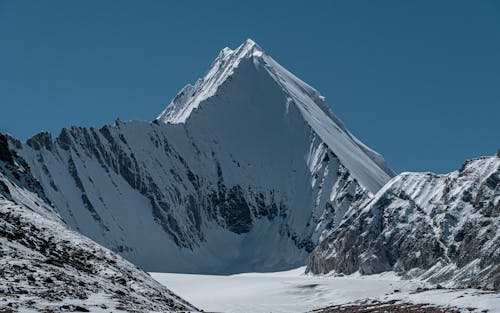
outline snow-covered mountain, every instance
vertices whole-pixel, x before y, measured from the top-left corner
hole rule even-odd
[[[118,310],[132,312],[175,312],[198,311],[193,306],[180,298],[123,258],[67,227],[59,216],[46,200],[41,187],[30,174],[30,169],[23,160],[8,149],[6,137],[0,134],[0,312],[106,312]]]
[[[370,274],[393,270],[407,277],[417,277],[435,283],[445,283],[451,286],[467,287],[466,286],[500,289],[500,152],[495,156],[478,158],[466,162],[460,170],[444,175],[438,175],[430,173],[403,173],[395,177],[372,198],[357,204],[351,209],[350,214],[334,232],[321,242],[311,255],[307,271],[319,274],[328,273],[334,271],[338,273],[352,273],[358,271],[363,274]]]
[[[117,122],[99,129],[76,127],[65,129],[54,140],[49,133],[40,133],[24,143],[10,138],[10,147],[26,161],[49,199],[67,225],[118,253],[145,269],[152,271],[215,273],[282,270],[305,264],[308,255],[325,235],[341,221],[345,213],[353,204],[373,195],[394,175],[381,156],[357,140],[333,114],[320,94],[282,67],[250,39],[234,50],[223,49],[205,76],[182,90],[162,114],[153,122]]]
[[[307,271],[318,274],[334,272],[369,274],[392,270],[405,276],[451,285],[500,289],[500,155],[467,161],[460,170],[446,175],[427,173],[405,173],[395,176],[381,156],[363,144],[347,131],[318,92],[282,67],[250,39],[234,50],[223,49],[203,78],[183,89],[153,122],[116,122],[98,129],[77,127],[65,128],[55,139],[48,133],[37,134],[25,143],[0,134],[0,270],[11,289],[0,290],[13,305],[58,308],[47,294],[48,287],[61,297],[73,299],[64,305],[80,306],[83,298],[95,308],[110,304],[136,311],[195,310],[192,306],[176,296],[122,258],[78,233],[83,234],[149,271],[197,273],[227,273],[283,270],[303,265],[310,254]],[[13,294],[30,294],[16,299]]]

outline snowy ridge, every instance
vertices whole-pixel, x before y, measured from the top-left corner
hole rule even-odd
[[[343,273],[352,273],[358,271],[363,274],[370,274],[393,270],[407,277],[416,277],[435,283],[444,283],[451,287],[462,287],[469,286],[498,289],[500,288],[500,193],[500,158],[496,156],[468,160],[460,170],[444,175],[438,175],[431,173],[403,173],[394,178],[371,199],[365,201],[331,234],[315,249],[310,258],[307,270],[313,273],[327,273],[333,271]]]
[[[206,75],[193,86],[188,85],[176,96],[169,107],[153,122],[117,122],[99,129],[78,127],[64,128],[55,140],[49,133],[40,133],[24,143],[12,139],[9,146],[24,158],[43,187],[47,196],[68,225],[149,271],[212,273],[229,273],[284,270],[303,265],[312,250],[342,219],[353,203],[361,201],[376,192],[392,175],[382,157],[363,145],[349,133],[332,113],[319,93],[277,64],[254,41],[248,40],[236,50],[223,49]]]

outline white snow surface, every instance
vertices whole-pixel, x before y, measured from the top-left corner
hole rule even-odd
[[[417,288],[423,288],[428,287],[422,282],[411,280],[402,280],[392,272],[364,276],[357,274],[342,277],[328,276],[311,276],[303,274],[305,267],[284,272],[266,273],[247,273],[227,276],[186,274],[150,273],[153,277],[173,290],[198,307],[208,312],[237,313],[300,313],[322,308],[332,305],[350,303],[367,299],[383,301],[397,300],[406,303],[426,303],[438,306],[459,308],[464,312],[469,312],[466,308],[475,308],[475,313],[485,309],[489,312],[500,312],[500,294],[491,292],[485,292],[475,289],[431,289],[427,291],[417,292]]]

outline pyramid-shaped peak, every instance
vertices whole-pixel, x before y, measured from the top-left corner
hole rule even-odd
[[[190,116],[193,110],[197,109],[200,103],[216,94],[217,90],[232,76],[237,72],[241,63],[251,59],[254,66],[264,69],[268,76],[277,83],[274,86],[282,89],[289,99],[304,98],[309,98],[325,112],[326,114],[335,119],[324,99],[316,90],[295,76],[284,68],[279,64],[260,47],[254,40],[249,38],[245,40],[242,44],[233,50],[227,47],[222,49],[204,76],[196,81],[194,85],[189,84],[181,90],[168,106],[157,118],[159,121],[172,124],[185,123]]]
[[[295,121],[297,129],[303,129],[303,125],[308,125],[335,154],[358,182],[370,192],[375,193],[390,179],[392,173],[380,156],[351,135],[329,108],[324,98],[312,87],[288,71],[267,54],[252,39],[248,39],[235,50],[223,49],[204,77],[198,80],[194,86],[188,85],[175,97],[171,103],[157,118],[161,122],[169,124],[185,123],[199,107],[210,106],[213,110],[200,110],[198,116],[202,118],[191,121],[205,121],[217,128],[217,119],[223,117],[236,121],[242,118],[249,122],[249,117],[238,115],[238,112],[246,112],[250,107],[260,114],[250,124],[259,125],[263,117],[280,117],[275,119],[277,129],[283,121],[283,112],[298,112]],[[229,133],[232,129],[225,129],[220,133]],[[234,117],[228,117],[229,112],[235,113]],[[212,115],[201,115],[210,111]],[[279,115],[270,113],[279,111]]]

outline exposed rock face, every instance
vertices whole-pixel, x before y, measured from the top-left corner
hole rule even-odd
[[[112,311],[147,312],[152,311],[173,312],[198,311],[194,307],[174,294],[138,268],[117,255],[78,233],[69,229],[55,211],[39,194],[43,194],[43,190],[30,175],[30,170],[20,157],[10,151],[3,149],[0,166],[0,312],[34,311],[45,312],[76,311],[81,312]],[[0,136],[0,145],[5,137]]]
[[[64,129],[54,141],[47,133],[39,134],[23,144],[11,139],[10,147],[26,160],[54,206],[68,225],[127,258],[147,270],[210,273],[231,273],[247,271],[275,271],[303,265],[308,255],[327,231],[340,222],[351,204],[373,194],[390,179],[392,173],[381,157],[354,138],[333,114],[317,91],[288,72],[267,55],[251,40],[234,51],[224,49],[205,76],[195,86],[185,87],[155,122],[119,122],[99,129],[75,127]]]
[[[372,274],[392,270],[409,277],[419,277],[435,283],[447,283],[452,286],[468,286],[500,289],[500,157],[495,156],[475,159],[465,163],[460,170],[446,175],[438,175],[430,173],[403,173],[393,179],[371,199],[367,200],[351,211],[352,215],[347,219],[316,248],[310,256],[307,271],[318,274],[331,272]]]

